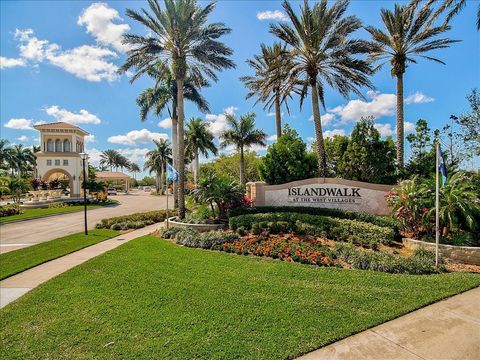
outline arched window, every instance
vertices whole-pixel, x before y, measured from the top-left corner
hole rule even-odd
[[[53,140],[49,139],[47,142],[47,152],[54,152],[54,145]]]
[[[55,142],[55,152],[62,152],[62,144],[61,140],[57,139]]]
[[[63,152],[71,152],[70,141],[66,139],[63,142]]]

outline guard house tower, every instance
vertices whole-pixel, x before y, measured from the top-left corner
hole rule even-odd
[[[80,197],[82,191],[81,186],[83,179],[83,165],[79,154],[85,151],[84,146],[84,139],[89,133],[74,125],[63,122],[57,122],[33,126],[40,132],[40,146],[41,150],[35,154],[37,161],[37,177],[45,181],[50,181],[55,179],[62,180],[68,180],[69,183],[70,197]]]

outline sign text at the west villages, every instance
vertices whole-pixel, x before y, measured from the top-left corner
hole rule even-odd
[[[288,203],[313,203],[336,204],[361,204],[362,197],[360,192],[362,188],[352,187],[326,187],[316,185],[318,186],[306,187],[294,187],[288,188]]]

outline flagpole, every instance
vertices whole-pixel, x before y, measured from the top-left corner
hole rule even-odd
[[[168,173],[167,171],[166,178],[166,224],[167,230],[169,227],[169,215],[168,198],[168,192],[169,194],[168,187]]]
[[[435,246],[435,262],[436,266],[438,266],[439,258],[439,241],[440,237],[439,214],[439,144],[437,140],[436,149],[436,169],[435,174],[436,182],[435,180],[436,185],[435,196],[435,233],[436,231],[435,238],[436,241]]]

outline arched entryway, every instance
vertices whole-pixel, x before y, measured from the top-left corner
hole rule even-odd
[[[67,182],[68,180],[69,187],[70,197],[77,197],[80,195],[79,192],[80,187],[78,187],[74,186],[74,180],[72,176],[66,171],[63,169],[57,168],[49,170],[49,171],[43,175],[42,180],[48,182],[53,180],[56,179],[62,182]],[[80,184],[83,180],[83,176],[80,180]]]

